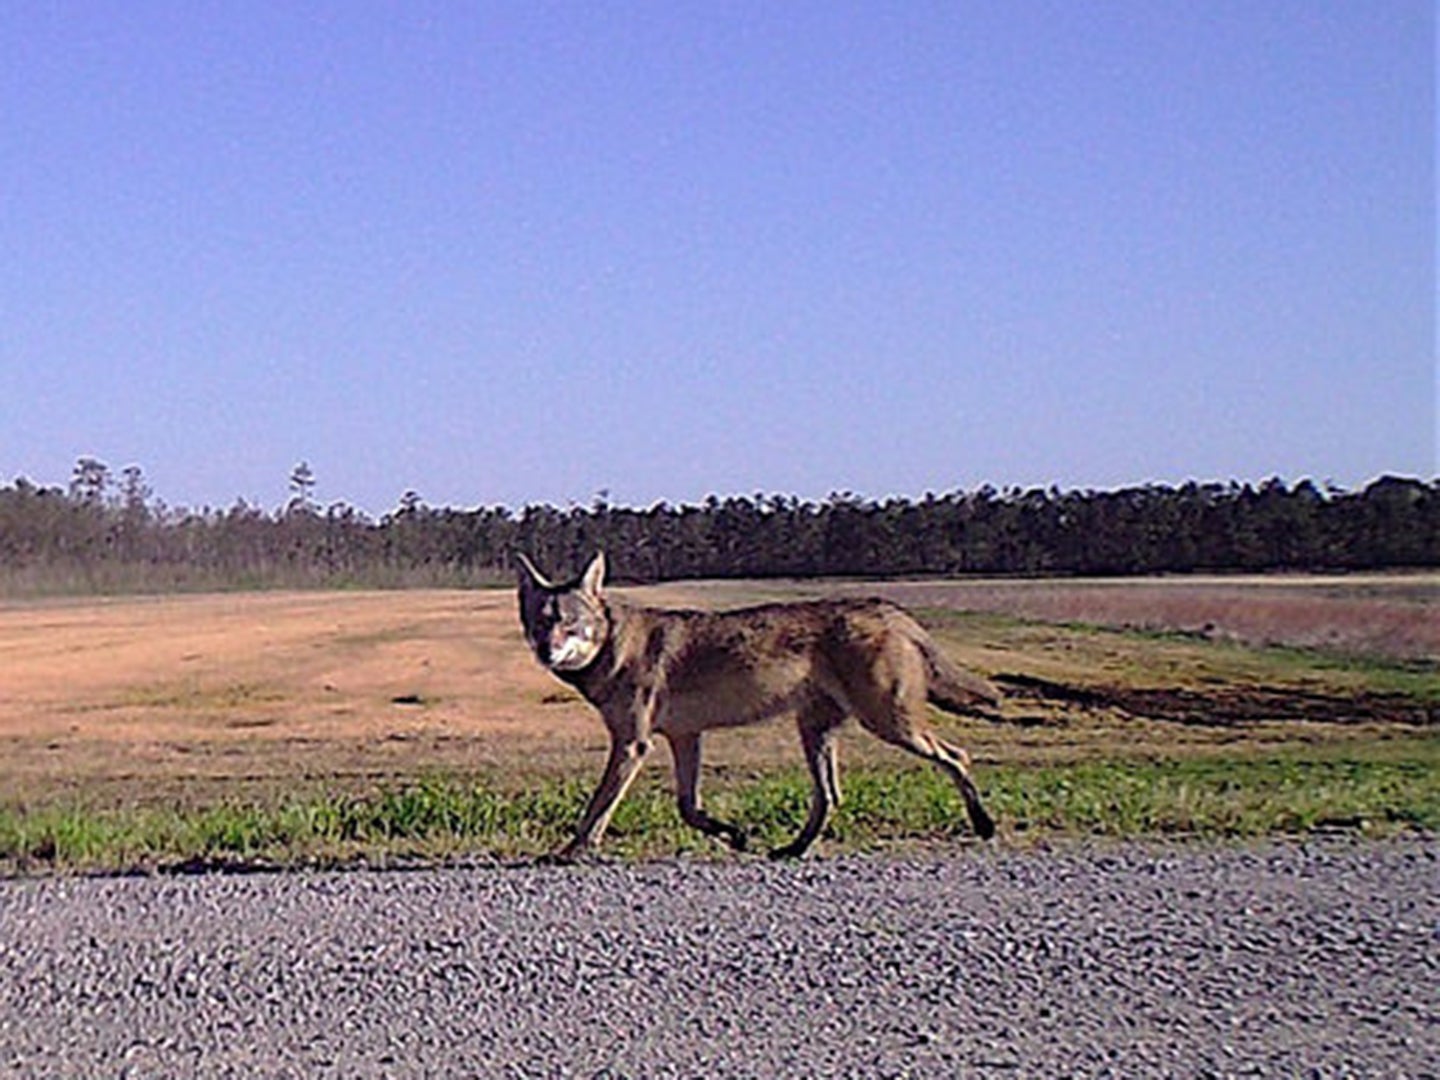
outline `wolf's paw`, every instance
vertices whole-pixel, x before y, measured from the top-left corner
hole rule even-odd
[[[535,858],[533,866],[541,867],[559,867],[576,865],[580,860],[580,852],[567,846],[553,851],[540,854]]]
[[[770,850],[766,856],[773,861],[784,861],[796,859],[803,855],[808,845],[799,845],[792,843]]]
[[[973,817],[972,822],[976,835],[981,839],[987,841],[993,838],[996,832],[996,826],[992,818],[985,811],[981,811]]]

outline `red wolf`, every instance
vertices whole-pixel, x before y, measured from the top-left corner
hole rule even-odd
[[[664,610],[627,604],[604,593],[604,555],[598,553],[579,579],[557,587],[521,555],[519,607],[526,638],[538,661],[598,709],[612,739],[608,763],[571,840],[555,856],[567,860],[598,841],[658,734],[667,738],[673,754],[679,812],[686,823],[743,851],[748,837],[739,827],[711,816],[701,806],[699,779],[702,734],[709,729],[753,724],[785,714],[794,714],[814,787],[809,815],[796,839],[771,853],[775,857],[798,857],[814,842],[841,796],[834,733],[848,715],[881,739],[937,764],[960,788],[974,832],[988,840],[996,831],[970,775],[968,753],[932,734],[925,720],[926,701],[952,713],[992,716],[1000,695],[988,681],[955,665],[906,611],[883,600],[835,600],[767,605],[726,612]]]

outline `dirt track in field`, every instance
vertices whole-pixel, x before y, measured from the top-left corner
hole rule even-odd
[[[521,641],[509,590],[242,594],[0,603],[0,802],[83,794],[88,799],[189,798],[309,785],[362,786],[426,772],[512,774],[598,769],[606,738],[591,710],[536,666]],[[1434,704],[1308,678],[1276,686],[1264,671],[1214,672],[1210,643],[1104,641],[1047,627],[942,625],[936,631],[952,655],[981,671],[1003,677],[1009,725],[967,724],[960,738],[983,760],[1040,758],[1146,746],[1166,753],[1243,737],[1284,741],[1301,724],[1304,739],[1360,736],[1380,725],[1433,726]],[[714,737],[706,762],[722,769],[800,760],[789,724]],[[725,606],[797,594],[793,584],[700,584],[635,590],[637,599],[658,604]],[[958,607],[974,585],[877,586],[916,606]],[[1432,578],[1387,601],[1407,620],[1416,604],[1427,607]],[[865,757],[891,752],[857,736],[845,752]]]
[[[1182,688],[1139,688],[1119,686],[1076,686],[1018,674],[997,676],[996,681],[1011,700],[1055,703],[1093,710],[1117,710],[1136,717],[1188,725],[1231,727],[1279,720],[1341,725],[1386,724],[1428,726],[1440,723],[1440,706],[1401,695],[1364,692],[1350,695],[1258,687],[1215,687],[1204,691]]]

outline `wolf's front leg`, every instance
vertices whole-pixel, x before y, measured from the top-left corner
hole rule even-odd
[[[736,825],[714,818],[702,809],[699,790],[701,746],[701,736],[697,733],[667,733],[673,754],[679,812],[682,820],[710,836],[723,838],[735,851],[745,851],[748,845],[748,835]]]
[[[602,779],[592,795],[579,823],[574,838],[556,852],[556,859],[570,861],[600,839],[621,799],[635,777],[650,747],[649,740],[635,739],[613,740]]]

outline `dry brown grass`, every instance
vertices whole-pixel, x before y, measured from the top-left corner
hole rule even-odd
[[[78,797],[87,803],[194,802],[316,787],[366,789],[385,781],[432,773],[510,777],[517,787],[533,774],[595,773],[605,749],[604,730],[588,708],[536,666],[521,641],[510,591],[417,591],[409,592],[273,593],[5,603],[0,613],[0,805]],[[953,722],[952,729],[984,761],[1036,761],[1130,754],[1165,756],[1229,745],[1388,739],[1418,733],[1360,708],[1343,723],[1317,722],[1282,706],[1288,696],[1323,694],[1359,703],[1374,687],[1364,670],[1299,663],[1207,641],[1138,637],[996,619],[956,617],[935,621],[936,633],[956,657],[984,672],[1020,674],[1071,687],[1187,688],[1214,696],[1260,686],[1277,691],[1275,716],[1249,716],[1240,724],[1176,722],[1137,714],[1123,702],[1078,703],[1019,693],[1005,707],[1010,725]],[[801,760],[788,724],[712,738],[707,760],[717,770],[746,772]],[[700,584],[634,590],[646,603],[726,605],[811,592],[811,586]],[[956,597],[1014,595],[1014,587],[916,585],[873,587],[919,607],[952,606]],[[893,752],[859,736],[847,739],[845,753],[863,760],[898,759]],[[1353,603],[1354,597],[1314,595],[1322,603]],[[1364,600],[1408,609],[1411,600]],[[1268,583],[1259,602],[1273,604]]]

